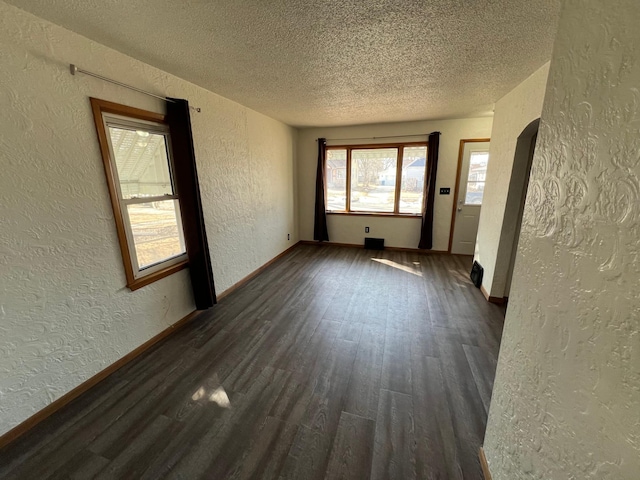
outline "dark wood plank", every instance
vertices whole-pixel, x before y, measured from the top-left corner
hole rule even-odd
[[[87,450],[82,450],[72,457],[71,462],[68,462],[60,469],[48,477],[52,480],[56,479],[75,480],[87,480],[94,479],[110,462],[109,460],[93,453]]]
[[[463,349],[473,376],[477,389],[485,409],[485,413],[488,415],[496,367],[497,363],[495,358],[485,352],[482,348],[469,345],[463,345]]]
[[[292,424],[299,425],[307,410],[318,381],[317,377],[313,375],[306,375],[299,372],[293,372],[286,380],[284,385],[275,399],[268,415],[284,420]]]
[[[359,342],[362,332],[363,328],[363,324],[358,322],[354,322],[347,320],[342,324],[340,329],[338,333],[338,338],[344,340],[355,342]]]
[[[322,320],[317,326],[308,342],[297,345],[291,363],[288,368],[306,375],[310,376],[321,370],[327,357],[331,351],[342,323],[335,321]]]
[[[375,420],[377,414],[379,393],[381,380],[384,351],[383,343],[361,343],[357,352],[345,398],[344,411],[357,415]]]
[[[463,480],[462,472],[459,462],[450,408],[448,404],[439,358],[417,354],[412,356],[413,380],[414,416],[417,445],[416,450],[416,472],[418,478],[433,480],[440,479]]]
[[[207,441],[213,441],[220,430],[231,421],[238,404],[244,404],[244,396],[237,394],[230,397],[230,406],[224,407],[215,402],[202,403],[198,408],[190,410],[189,415],[181,420],[185,427],[170,439],[169,442],[146,467],[139,478],[147,480],[154,480],[165,476],[172,472],[180,472],[179,463],[198,445]]]
[[[323,370],[319,375],[319,379],[309,403],[307,410],[301,423],[306,427],[320,431],[332,436],[335,433],[344,404],[344,399],[348,386],[357,350],[357,343],[342,340],[337,340]]]
[[[361,479],[365,480],[370,478],[370,470],[373,453],[373,446],[375,430],[375,421],[344,412],[341,415],[338,427],[325,477],[328,480],[336,480],[340,479],[349,480]]]
[[[456,440],[457,455],[463,474],[463,479],[483,479],[477,453],[482,443],[487,418],[485,410],[462,345],[443,341],[439,346],[441,351],[440,358],[443,377],[445,381],[446,397],[452,412],[452,419]]]
[[[301,426],[298,431],[290,450],[288,457],[281,473],[281,479],[292,480],[297,480],[301,479],[310,480],[321,480],[324,478],[333,441],[331,436],[320,431]]]
[[[385,326],[381,325],[374,324],[370,325],[365,323],[363,327],[359,343],[362,345],[372,346],[377,347],[384,348],[386,337],[386,330]]]
[[[236,429],[221,448],[221,452],[202,475],[190,473],[189,478],[198,477],[217,479],[251,479],[258,478],[266,480],[279,478],[298,427],[273,417],[267,417],[264,421],[256,424],[253,429]]]
[[[109,463],[107,467],[101,470],[96,478],[101,480],[127,478],[139,478],[149,465],[155,460],[170,441],[182,428],[182,424],[160,414],[155,420],[134,439],[132,439],[115,459]]]
[[[185,478],[227,478],[234,472],[238,470],[245,457],[252,449],[257,437],[261,434],[262,429],[275,400],[283,388],[291,373],[266,367],[248,392],[234,405],[230,405],[231,415],[226,420],[207,430],[199,440],[191,444],[191,447],[173,468],[171,472],[180,472]],[[286,432],[291,432],[288,426]],[[282,423],[278,428],[283,427]]]
[[[382,369],[382,374],[381,387],[392,391],[411,394],[412,373],[411,370],[411,347],[413,336],[410,332],[391,328],[387,328]]]
[[[374,448],[371,471],[371,479],[400,480],[409,480],[416,479],[416,441],[414,428],[413,407],[412,396],[387,390],[381,390],[376,426]]]
[[[276,478],[287,479],[360,478],[481,478],[476,454],[482,441],[502,330],[503,310],[488,303],[468,279],[471,257],[357,249],[332,246],[300,245],[283,256],[180,331],[165,339],[57,412],[20,439],[0,451],[0,478],[220,478]]]
[[[82,422],[90,422],[105,412],[103,406],[115,402],[120,398],[128,394],[134,387],[127,381],[116,378],[112,375],[99,384],[42,422],[32,431],[0,450],[0,478],[10,472],[19,472],[26,465],[37,464],[44,461],[42,457],[52,450],[56,450],[60,446],[59,439],[83,424]],[[53,471],[55,467],[51,467],[48,471]]]

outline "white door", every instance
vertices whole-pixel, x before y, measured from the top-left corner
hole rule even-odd
[[[451,253],[469,255],[474,255],[479,220],[484,190],[489,154],[489,142],[467,142],[463,144],[462,164],[458,189],[457,203],[454,207],[455,211],[454,232],[452,242]]]

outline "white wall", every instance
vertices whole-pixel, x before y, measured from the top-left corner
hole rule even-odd
[[[484,446],[494,480],[542,479],[637,480],[640,473],[640,246],[640,95],[638,89],[640,77],[640,3],[635,0],[620,0],[614,7],[598,0],[568,0],[564,6],[552,61],[520,241],[509,308],[506,319]]]
[[[433,131],[441,131],[435,202],[433,250],[447,251],[448,247],[460,139],[486,138],[490,136],[492,117],[479,118],[368,125],[345,127],[301,129],[298,133],[298,199],[300,240],[313,240],[314,209],[315,199],[315,182],[317,163],[317,138],[337,139],[346,138],[358,138],[357,140],[337,141],[328,141],[328,145],[382,143],[425,140],[427,134]],[[417,248],[419,240],[421,223],[420,218],[387,218],[371,216],[343,216],[337,215],[327,215],[330,242],[357,244],[363,244],[365,236],[384,238],[387,246],[406,248]],[[423,134],[422,137],[395,138],[371,140],[370,137],[376,137]],[[451,194],[447,196],[439,194],[439,187],[451,187]],[[364,234],[364,226],[370,226],[370,234]]]
[[[484,267],[483,286],[490,296],[503,297],[510,263],[513,240],[514,224],[519,200],[515,203],[516,211],[509,215],[507,211],[507,203],[510,181],[514,168],[514,158],[518,136],[529,123],[540,117],[546,86],[549,68],[548,62],[496,103],[491,138],[490,157],[477,237],[475,259]]]
[[[154,92],[190,99],[191,104],[202,108],[202,113],[191,114],[205,216],[217,290],[221,292],[297,241],[294,202],[294,154],[296,131],[287,126],[117,52],[0,2],[0,168],[0,435],[195,309],[186,269],[132,293],[125,286],[125,276],[88,97],[92,96],[160,112],[163,105],[153,99],[89,77],[69,75],[69,63]]]

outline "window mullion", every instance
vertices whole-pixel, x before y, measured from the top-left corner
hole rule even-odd
[[[404,150],[404,146],[397,148],[397,154],[396,177],[395,188],[394,209],[394,213],[397,214],[399,213],[399,205],[401,189],[402,175],[402,166]]]
[[[136,204],[157,202],[171,200],[177,200],[179,199],[178,195],[170,195],[147,197],[136,197],[124,199],[122,198],[119,200],[123,203],[127,205]]]

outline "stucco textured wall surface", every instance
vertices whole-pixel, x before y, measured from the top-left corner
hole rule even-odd
[[[512,229],[513,225],[505,225],[505,213],[510,181],[513,170],[517,139],[524,128],[532,121],[540,117],[543,103],[549,68],[548,62],[512,91],[496,103],[493,126],[491,135],[490,158],[487,170],[487,177],[477,236],[475,259],[484,267],[483,286],[491,296],[502,297],[511,256],[511,249],[499,252],[500,241],[505,229]]]
[[[489,138],[493,117],[480,117],[478,118],[398,123],[326,128],[311,128],[299,130],[298,141],[298,199],[300,238],[304,240],[313,240],[314,207],[315,201],[315,183],[317,163],[317,138],[338,139],[356,139],[343,141],[335,140],[328,141],[328,145],[355,144],[393,143],[426,140],[426,134],[436,131],[441,132],[436,189],[433,249],[447,251],[448,247],[460,139]],[[421,223],[419,219],[411,218],[386,218],[367,216],[350,216],[328,215],[329,238],[331,242],[358,244],[363,244],[365,236],[384,238],[387,246],[406,248],[417,248],[419,240]],[[418,137],[370,139],[376,137],[422,134]],[[439,195],[439,187],[451,187],[451,195]],[[370,233],[365,235],[364,226],[370,226]]]
[[[71,63],[150,91],[188,99],[203,112],[191,116],[208,235],[217,290],[221,292],[297,241],[293,193],[295,130],[187,82],[0,2],[0,195],[0,435],[195,309],[187,269],[134,292],[125,288],[125,276],[88,96],[162,112],[162,102],[86,76],[71,76],[67,65]]]
[[[640,124],[640,31],[637,27],[640,5],[636,0],[617,1],[615,8],[596,0],[568,0],[564,7],[551,67],[527,202],[511,297],[506,319],[484,447],[495,480],[533,479],[636,480],[640,474],[640,271],[640,139],[637,128]]]

